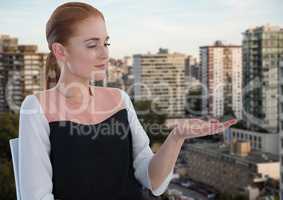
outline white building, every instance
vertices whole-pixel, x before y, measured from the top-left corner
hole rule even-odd
[[[25,96],[42,90],[44,89],[45,76],[44,69],[45,64],[47,55],[45,53],[41,53],[37,52],[37,45],[19,45],[17,38],[10,37],[9,35],[0,35],[0,112],[6,112],[11,110],[16,111],[18,110]]]
[[[278,133],[279,127],[278,97],[278,93],[279,67],[280,55],[283,55],[283,29],[282,27],[266,25],[266,26],[257,27],[246,30],[243,34],[242,50],[243,52],[243,118],[248,128],[255,128],[259,126],[271,132]]]
[[[152,54],[148,53],[143,55],[139,54],[133,56],[133,63],[134,85],[134,93],[135,99],[140,100],[152,100],[154,109],[156,108],[155,106],[160,107],[162,113],[172,117],[173,116],[184,116],[185,112],[185,98],[186,94],[185,77],[185,60],[186,56],[184,54],[176,53],[168,53],[168,49],[159,49],[159,52],[156,54]]]
[[[242,119],[242,55],[241,46],[235,45],[223,45],[221,41],[216,41],[214,45],[200,47],[200,63],[202,75],[201,80],[203,87],[202,93],[204,97],[202,105],[202,109],[208,114],[217,117],[221,117],[226,114],[230,114],[232,110],[238,119]]]
[[[279,137],[277,133],[265,133],[248,130],[241,129],[235,128],[230,128],[231,132],[232,140],[245,141],[249,142],[251,146],[251,149],[256,150],[263,152],[270,153],[275,155],[279,155],[279,151],[278,142]],[[228,143],[228,137],[225,137],[225,142]]]

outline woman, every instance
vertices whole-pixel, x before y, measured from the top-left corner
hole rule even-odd
[[[27,96],[21,105],[19,134],[20,142],[20,164],[19,181],[22,200],[48,200],[59,199],[63,200],[82,199],[104,199],[111,200],[142,199],[141,190],[142,186],[150,189],[155,196],[161,195],[166,189],[171,179],[175,163],[182,144],[186,138],[197,137],[216,133],[236,122],[231,120],[223,124],[216,122],[213,126],[208,122],[195,119],[177,124],[157,153],[153,154],[149,146],[149,140],[137,117],[134,107],[127,93],[120,89],[101,87],[95,87],[90,84],[90,80],[104,80],[109,57],[108,52],[108,37],[104,18],[101,12],[89,4],[73,2],[61,5],[54,11],[47,23],[46,34],[50,52],[47,62],[47,76],[51,70],[56,72],[55,76],[56,85],[40,93]],[[47,78],[48,87],[51,80]],[[199,125],[193,129],[192,125]]]

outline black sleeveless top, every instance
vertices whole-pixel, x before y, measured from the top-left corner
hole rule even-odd
[[[124,108],[98,124],[82,124],[71,121],[57,121],[49,122],[50,130],[50,140],[51,148],[50,157],[53,173],[52,179],[53,183],[53,193],[55,199],[66,200],[142,200],[142,186],[136,179],[134,175],[132,147],[132,136],[128,121],[127,110]]]

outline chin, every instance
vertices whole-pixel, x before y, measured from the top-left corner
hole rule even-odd
[[[106,74],[104,75],[100,74],[96,74],[94,77],[94,80],[97,81],[101,81],[105,79],[106,78]]]
[[[89,75],[91,80],[95,80],[99,81],[104,80],[107,76],[106,70],[95,70],[97,71],[92,71]]]

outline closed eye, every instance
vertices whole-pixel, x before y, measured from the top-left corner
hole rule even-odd
[[[94,48],[98,46],[96,45],[92,45],[90,46],[86,47],[88,48]],[[110,43],[105,43],[104,46],[110,46]]]

